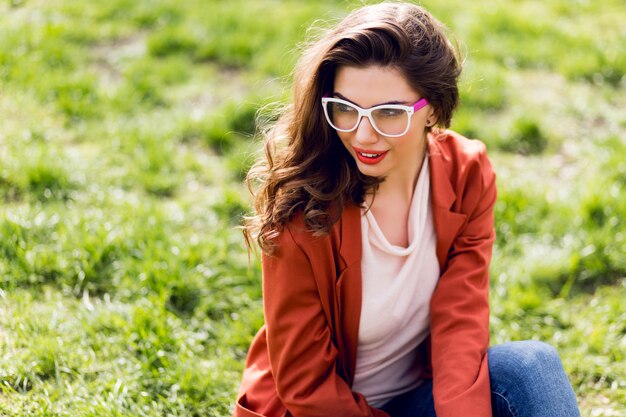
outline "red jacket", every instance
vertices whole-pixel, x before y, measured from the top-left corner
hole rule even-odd
[[[355,370],[361,305],[361,232],[359,207],[350,204],[327,236],[315,237],[306,231],[301,215],[289,223],[278,239],[278,253],[271,257],[263,255],[263,291],[265,323],[252,341],[234,413],[235,417],[267,416],[324,417],[387,417],[386,413],[370,406],[362,395],[351,390]],[[494,238],[493,209],[496,198],[495,175],[481,142],[467,139],[451,131],[437,135],[429,135],[429,164],[434,225],[437,237],[437,253],[441,274],[430,304],[430,337],[421,345],[425,368],[432,372],[435,406],[438,417],[491,417],[490,384],[487,361],[489,338],[488,271]]]

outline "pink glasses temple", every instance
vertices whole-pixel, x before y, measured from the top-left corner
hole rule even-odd
[[[418,101],[412,106],[415,112],[429,104],[428,100],[425,98],[423,98]]]

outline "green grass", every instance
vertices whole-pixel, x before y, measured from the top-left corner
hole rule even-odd
[[[0,3],[0,405],[0,416],[226,416],[231,412],[250,340],[263,322],[259,260],[253,257],[250,266],[237,225],[251,204],[241,178],[259,153],[257,108],[266,107],[259,117],[271,117],[271,109],[287,100],[295,49],[307,38],[307,28],[318,19],[335,21],[361,2],[345,1],[132,1],[90,2],[16,0]],[[537,338],[557,346],[577,395],[583,416],[626,416],[626,317],[622,301],[626,296],[626,113],[626,63],[623,44],[626,13],[620,0],[597,2],[570,1],[423,2],[459,38],[466,57],[460,108],[453,121],[453,129],[486,142],[498,175],[497,238],[492,267],[492,343]]]

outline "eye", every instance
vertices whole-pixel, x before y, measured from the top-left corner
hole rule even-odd
[[[377,112],[380,117],[392,118],[401,116],[405,111],[401,109],[393,108],[380,108]]]
[[[346,113],[349,112],[353,112],[355,109],[352,107],[348,105],[341,103],[336,103],[334,107],[338,110],[337,111]]]

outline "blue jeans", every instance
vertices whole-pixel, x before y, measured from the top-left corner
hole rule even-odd
[[[491,397],[493,417],[580,417],[575,395],[566,375],[556,349],[546,343],[534,341],[509,342],[488,348],[488,360],[491,385]],[[433,400],[431,379],[424,384],[412,391],[402,394],[385,404],[382,409],[393,417],[436,417]]]

